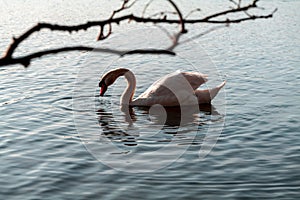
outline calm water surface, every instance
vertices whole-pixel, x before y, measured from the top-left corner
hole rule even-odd
[[[156,79],[177,69],[192,70],[194,66],[184,57],[179,58],[142,56],[125,57],[121,59],[108,55],[91,54],[84,52],[76,52],[51,56],[36,60],[26,70],[19,66],[11,66],[0,69],[0,131],[0,199],[203,199],[300,199],[300,143],[299,126],[300,96],[299,92],[300,70],[299,13],[300,3],[296,1],[266,1],[261,3],[269,10],[278,6],[278,11],[273,19],[250,22],[219,29],[196,40],[217,67],[218,71],[196,66],[211,76],[211,85],[218,84],[223,78],[228,81],[225,89],[211,107],[201,107],[199,112],[190,114],[182,127],[178,125],[180,117],[178,110],[168,110],[166,114],[171,113],[165,126],[155,110],[141,109],[134,109],[133,126],[129,126],[124,113],[120,112],[118,105],[119,94],[124,88],[124,80],[119,80],[106,98],[98,99],[97,80],[105,68],[128,67],[136,72],[138,84],[137,93],[141,93]],[[39,1],[32,0],[24,2],[2,0],[0,10],[0,48],[3,52],[13,34],[18,35],[38,21],[46,21],[63,24],[75,24],[108,16],[111,10],[116,4],[100,1],[81,2]],[[18,55],[40,49],[72,44],[93,45],[98,29],[92,29],[87,32],[80,32],[76,34],[52,33],[45,31],[34,35],[19,48]],[[209,130],[222,131],[214,148],[204,159],[199,159],[199,151],[204,142],[205,136],[215,134]],[[203,10],[214,11],[222,8],[222,4],[202,2]],[[206,25],[195,25],[194,29],[200,32],[189,32],[191,37],[211,28]],[[186,13],[197,5],[199,1],[192,1],[190,5],[186,5],[181,1],[182,9]],[[126,43],[116,36],[115,41],[102,44],[109,46],[115,44],[126,47]],[[196,57],[203,60],[198,51],[191,54],[191,58]],[[181,50],[193,51],[192,47],[183,45]],[[148,38],[143,44],[157,44]],[[144,169],[153,169],[148,172],[135,173]],[[109,149],[111,143],[118,151]],[[174,159],[174,151],[180,154]],[[163,149],[169,144],[169,149]]]

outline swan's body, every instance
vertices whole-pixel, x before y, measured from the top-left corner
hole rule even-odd
[[[163,106],[178,106],[183,105],[206,104],[211,103],[211,101],[217,94],[221,88],[225,85],[225,81],[221,84],[213,89],[205,90],[196,90],[199,86],[207,81],[207,76],[203,74],[196,72],[176,72],[163,77],[154,83],[143,93],[134,100],[133,97],[135,91],[136,85],[136,79],[133,73],[127,69],[122,68],[113,70],[105,74],[99,84],[99,87],[101,87],[100,95],[101,97],[105,93],[108,86],[114,83],[115,80],[120,76],[124,76],[128,83],[128,85],[121,97],[121,105],[140,106],[151,106],[155,104],[159,104]]]

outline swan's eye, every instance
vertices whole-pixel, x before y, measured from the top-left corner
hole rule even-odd
[[[106,84],[102,79],[99,83],[99,87],[102,88],[100,87],[106,86]]]

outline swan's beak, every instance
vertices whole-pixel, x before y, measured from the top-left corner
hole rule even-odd
[[[107,86],[106,85],[102,85],[100,88],[100,96],[103,96],[107,89]]]
[[[101,81],[99,84],[100,90],[100,96],[103,96],[107,89],[107,85]]]

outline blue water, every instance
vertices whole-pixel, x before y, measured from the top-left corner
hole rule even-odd
[[[41,59],[34,60],[28,69],[18,66],[9,66],[0,69],[0,131],[0,199],[204,199],[300,199],[300,155],[299,114],[300,109],[299,80],[300,46],[299,25],[299,1],[265,1],[260,3],[270,10],[277,7],[278,11],[272,19],[248,22],[218,29],[194,40],[202,51],[195,51],[195,44],[183,45],[176,50],[190,54],[181,57],[155,56],[137,56],[118,58],[111,55],[102,55],[85,52],[75,52],[48,56]],[[208,86],[212,86],[222,80],[227,79],[226,87],[213,103],[213,107],[200,108],[200,112],[194,113],[183,126],[178,126],[178,111],[168,111],[172,116],[164,127],[153,110],[135,109],[135,120],[132,126],[128,126],[124,113],[119,111],[118,100],[124,87],[124,80],[119,80],[106,97],[98,99],[97,81],[105,68],[127,67],[136,72],[138,84],[137,93],[140,93],[159,77],[179,69],[190,70],[196,68],[210,75]],[[18,35],[39,21],[45,21],[62,24],[75,24],[108,16],[111,10],[117,3],[87,1],[83,2],[47,1],[41,2],[33,0],[23,2],[2,0],[0,10],[0,48],[2,52],[10,42],[11,35]],[[87,32],[82,31],[76,34],[52,33],[44,31],[33,36],[20,47],[18,55],[40,49],[72,44],[93,45],[99,29],[92,29]],[[137,39],[128,45],[121,35],[116,35],[114,40],[99,45],[117,45],[121,48],[130,45],[140,45],[139,39],[154,46],[160,42],[159,37],[150,38],[146,33],[144,38],[136,38],[134,34],[145,33],[143,30],[135,31],[136,25],[124,23],[120,28],[116,28],[115,32],[121,31],[128,39]],[[188,5],[179,0],[183,12],[187,12],[199,4],[203,10],[213,12],[222,8],[225,3],[216,2],[212,3],[193,1]],[[217,142],[205,158],[198,157],[207,136],[214,136]],[[212,27],[207,25],[188,26],[190,38]],[[197,61],[204,63],[205,55],[216,65],[209,69],[193,63]],[[164,38],[162,45],[167,44],[168,39]],[[108,148],[112,145],[117,148],[112,150]]]

